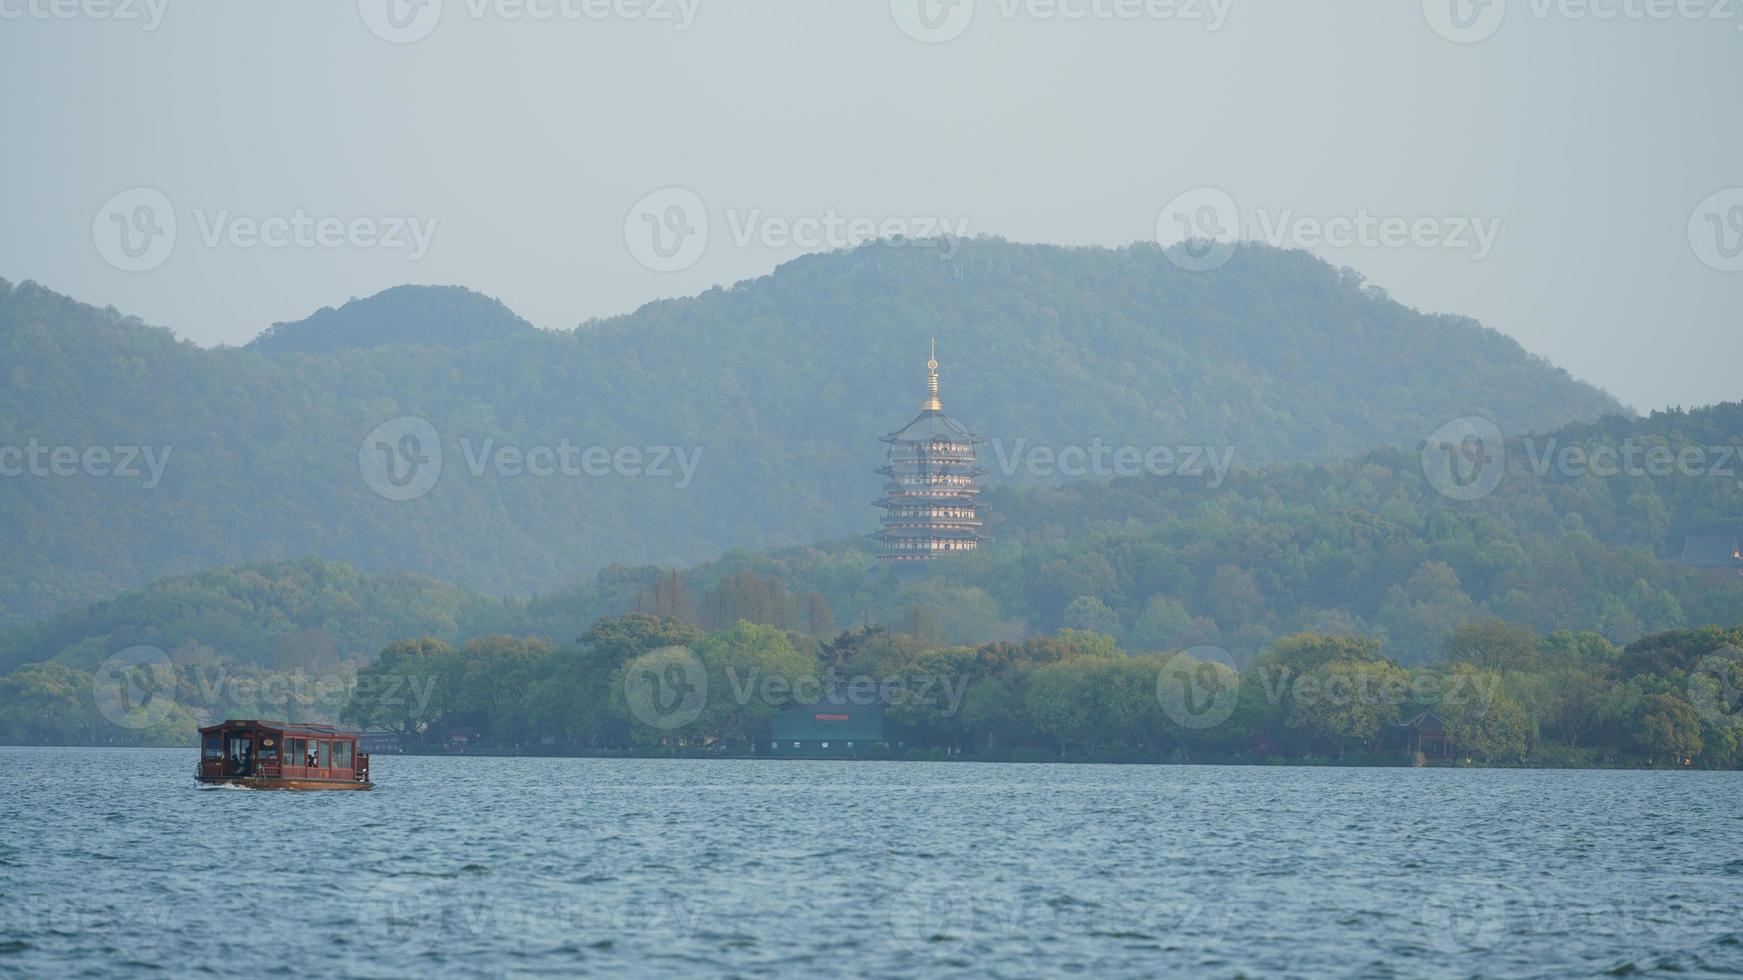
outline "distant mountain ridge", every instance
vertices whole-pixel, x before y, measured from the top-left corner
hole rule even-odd
[[[249,348],[202,349],[112,310],[97,310],[29,282],[0,290],[0,446],[153,447],[168,457],[159,486],[113,475],[0,477],[0,624],[21,622],[175,574],[315,554],[369,571],[408,570],[495,595],[553,590],[613,563],[687,565],[734,547],[781,547],[872,530],[884,435],[919,409],[928,339],[938,337],[945,408],[992,441],[986,459],[1025,446],[1223,447],[1239,467],[1344,456],[1381,444],[1414,445],[1452,417],[1484,415],[1509,432],[1543,430],[1626,410],[1613,399],[1464,317],[1420,315],[1307,253],[1246,246],[1216,272],[1183,272],[1158,247],[1062,248],[982,239],[965,242],[953,259],[891,242],[799,258],[760,278],[560,332],[533,329],[495,301],[466,291],[400,288],[270,331]],[[404,463],[407,451],[429,463],[430,486],[372,484],[368,466]],[[1051,483],[1071,475],[991,465],[993,484]],[[537,470],[565,449],[635,465]],[[696,462],[690,477],[644,473],[676,453]]]
[[[338,308],[324,307],[301,321],[274,323],[246,346],[260,351],[325,353],[344,349],[399,344],[458,347],[495,340],[536,329],[500,301],[459,286],[396,286],[367,298],[351,300]]]

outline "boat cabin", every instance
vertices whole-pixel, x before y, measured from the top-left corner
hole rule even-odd
[[[238,785],[252,788],[365,790],[373,788],[369,778],[369,756],[358,751],[359,733],[323,725],[247,720],[232,720],[199,729],[201,755],[196,777],[201,783]]]

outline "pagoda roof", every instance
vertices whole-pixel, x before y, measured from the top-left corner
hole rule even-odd
[[[1686,538],[1680,561],[1682,565],[1696,567],[1738,568],[1743,567],[1743,558],[1739,558],[1739,552],[1743,551],[1737,538],[1723,537],[1691,537]]]
[[[927,408],[903,428],[884,436],[881,441],[890,442],[907,441],[928,442],[941,438],[951,441],[975,443],[980,442],[980,438],[958,421],[947,415],[940,409]]]

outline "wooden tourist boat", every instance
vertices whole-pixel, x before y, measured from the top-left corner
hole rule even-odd
[[[246,720],[232,720],[200,729],[201,756],[196,776],[199,783],[265,789],[316,790],[368,790],[374,788],[369,777],[369,756],[356,751],[360,733],[322,725]]]

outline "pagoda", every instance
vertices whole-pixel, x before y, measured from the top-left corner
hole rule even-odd
[[[874,504],[884,510],[881,530],[872,536],[880,542],[879,562],[912,563],[977,549],[981,539],[975,478],[986,472],[977,466],[975,445],[983,441],[959,422],[942,412],[934,342],[928,368],[927,397],[918,416],[903,428],[881,438],[890,445],[887,465],[876,471],[888,478],[884,496]]]

